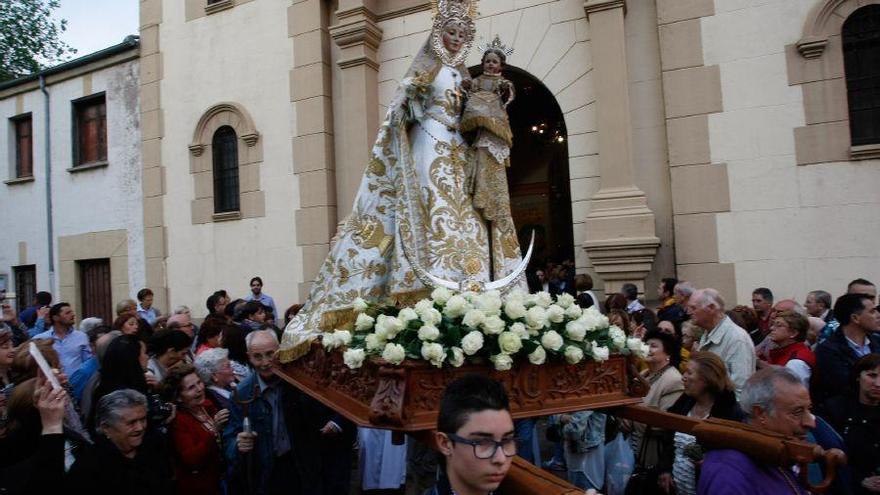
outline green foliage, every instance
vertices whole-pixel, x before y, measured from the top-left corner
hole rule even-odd
[[[57,21],[52,18],[52,12],[59,7],[59,0],[0,0],[0,81],[10,80],[33,73],[64,60],[77,51],[59,39],[61,35],[66,29],[66,20]]]

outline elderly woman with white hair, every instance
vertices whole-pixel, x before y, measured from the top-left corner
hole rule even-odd
[[[229,357],[229,350],[222,348],[213,348],[204,351],[196,357],[195,363],[196,373],[206,386],[206,396],[219,410],[228,409],[232,406],[231,395],[236,383],[236,378]]]
[[[160,440],[147,429],[147,401],[144,395],[132,389],[119,389],[102,397],[98,403],[95,423],[97,432],[94,445],[79,455],[69,471],[67,489],[71,493],[108,494],[124,493],[134,495],[142,494],[173,493],[174,488],[166,454],[162,450]]]

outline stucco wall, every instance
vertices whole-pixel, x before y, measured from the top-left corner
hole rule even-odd
[[[737,300],[745,303],[756,286],[770,286],[778,298],[793,297],[802,302],[809,290],[826,289],[836,296],[845,291],[847,281],[860,276],[876,281],[880,272],[880,216],[876,215],[880,204],[880,160],[796,165],[794,129],[806,124],[801,86],[789,86],[786,70],[785,48],[803,37],[803,24],[814,1],[772,0],[759,4],[716,0],[714,16],[701,18],[703,49],[706,65],[720,65],[723,112],[709,115],[709,135],[712,163],[727,163],[730,191],[730,212],[717,214],[719,261],[735,265]]]
[[[133,60],[48,86],[50,98],[55,271],[55,287],[49,287],[45,186],[45,136],[43,95],[37,90],[22,94],[18,110],[15,95],[0,102],[0,157],[4,162],[2,179],[9,178],[6,157],[14,154],[8,118],[22,112],[33,112],[33,158],[35,182],[0,186],[0,202],[3,206],[0,222],[0,271],[11,273],[11,266],[22,264],[37,264],[37,290],[49,290],[58,297],[61,273],[58,237],[114,230],[127,230],[128,271],[125,276],[133,293],[144,281],[144,258],[138,108],[138,62]],[[107,142],[108,166],[74,173],[66,171],[72,166],[72,121],[71,100],[102,92],[106,93]],[[19,242],[26,242],[25,259],[20,259]]]
[[[167,283],[171,307],[186,303],[198,316],[205,315],[205,298],[219,288],[227,289],[233,298],[247,295],[249,278],[257,274],[263,278],[266,292],[274,297],[280,312],[295,301],[302,263],[294,232],[294,213],[300,197],[293,171],[291,133],[296,117],[291,111],[289,71],[293,63],[292,44],[288,36],[287,4],[283,2],[247,2],[219,12],[186,21],[185,3],[175,0],[164,0],[159,42],[162,63],[161,100],[163,119],[162,160],[165,169],[164,219],[167,243]],[[262,144],[263,160],[260,166],[259,188],[265,195],[265,217],[193,225],[189,207],[195,192],[188,151],[197,122],[208,108],[220,102],[236,102],[250,113]]]

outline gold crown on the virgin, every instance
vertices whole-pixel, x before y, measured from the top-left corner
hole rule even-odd
[[[477,45],[477,49],[482,53],[492,50],[493,51],[498,51],[502,53],[508,58],[514,51],[513,47],[508,47],[501,41],[500,36],[496,34],[494,38],[491,43],[483,45],[482,43]]]
[[[441,27],[449,21],[456,20],[467,23],[473,21],[477,15],[477,0],[431,0],[431,8],[435,26]]]

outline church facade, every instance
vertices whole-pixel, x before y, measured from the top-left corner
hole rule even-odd
[[[880,239],[875,211],[880,165],[869,148],[852,146],[843,59],[842,24],[858,9],[880,2],[854,0],[769,1],[483,0],[478,7],[477,40],[498,36],[516,50],[507,62],[548,90],[563,119],[569,190],[565,203],[552,203],[551,216],[570,208],[572,250],[578,269],[595,275],[600,289],[615,290],[623,281],[638,281],[651,297],[660,277],[671,275],[720,289],[730,300],[747,301],[753,287],[768,285],[782,295],[800,298],[816,287],[840,293],[851,278],[876,276]],[[287,302],[300,301],[326,253],[335,229],[348,213],[387,102],[430,27],[430,4],[413,0],[267,1],[142,1],[142,97],[147,286],[168,286],[171,298],[198,308],[198,299],[218,287],[241,288],[250,275],[258,275]],[[217,211],[212,185],[213,136],[223,124],[236,130],[240,209],[230,214]],[[478,66],[480,53],[472,49],[467,65]]]
[[[547,259],[572,257],[579,271],[592,274],[599,290],[616,290],[623,282],[636,282],[650,300],[660,278],[672,275],[720,290],[729,301],[747,302],[753,287],[770,286],[779,296],[802,300],[808,291],[823,288],[838,296],[853,277],[877,278],[880,259],[880,193],[880,129],[877,64],[880,43],[875,30],[880,0],[481,0],[476,41],[498,37],[513,48],[506,73],[521,86],[511,111],[511,125],[537,140],[515,139],[510,178],[515,220],[546,229]],[[144,285],[155,290],[158,307],[186,304],[201,316],[206,295],[221,287],[242,296],[251,277],[259,274],[281,307],[303,300],[339,225],[348,214],[388,101],[431,27],[430,3],[418,0],[140,0],[140,115]],[[473,48],[467,66],[479,67],[480,52]]]

